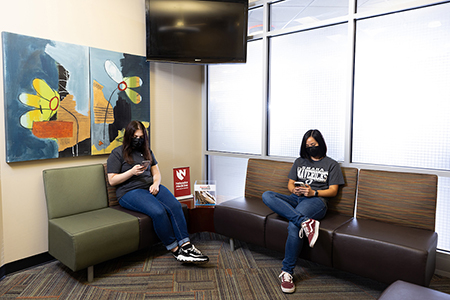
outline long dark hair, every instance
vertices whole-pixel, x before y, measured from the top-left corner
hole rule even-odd
[[[149,146],[149,140],[147,130],[143,124],[143,123],[139,121],[133,120],[126,127],[123,139],[123,155],[124,159],[128,164],[133,165],[134,161],[132,157],[133,148],[132,147],[132,140],[136,131],[142,129],[144,137],[144,142],[142,146],[141,151],[145,159],[152,161]]]
[[[326,155],[327,151],[327,147],[324,139],[320,131],[316,129],[313,129],[309,130],[304,134],[300,149],[300,156],[303,158],[307,159],[312,160],[310,155],[309,154],[306,150],[306,144],[308,137],[312,137],[316,140],[318,144],[319,152],[318,154],[320,158],[324,157]]]

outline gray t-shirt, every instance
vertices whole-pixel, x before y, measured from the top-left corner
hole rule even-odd
[[[296,181],[300,181],[310,185],[313,190],[323,190],[328,189],[330,185],[341,185],[345,183],[341,169],[338,163],[334,160],[326,156],[319,161],[312,161],[300,157],[296,159],[289,173],[288,178]]]
[[[153,177],[151,171],[151,167],[157,164],[157,162],[152,151],[151,152],[152,162],[143,173],[137,176],[133,176],[126,181],[120,184],[116,185],[116,195],[118,199],[119,199],[129,191],[136,189],[149,189],[149,188],[153,182]],[[142,154],[138,151],[132,151],[132,157],[134,161],[134,165],[131,165],[126,162],[123,157],[123,146],[119,146],[113,150],[108,158],[107,163],[107,173],[111,173],[118,174],[125,172],[132,168],[135,164],[139,164],[145,159]]]

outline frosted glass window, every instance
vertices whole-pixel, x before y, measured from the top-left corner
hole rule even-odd
[[[208,179],[216,181],[216,198],[217,204],[229,200],[244,196],[244,192],[248,159],[220,156],[212,156],[208,156],[209,174]]]
[[[417,2],[417,0],[387,0],[357,0],[357,12],[366,12],[375,9],[386,9],[393,8],[393,7],[405,4],[415,2]]]
[[[263,66],[262,61],[262,40],[248,42],[247,64],[233,64],[213,65],[208,67],[209,81],[208,116],[208,150],[213,151],[238,152],[238,153],[261,154],[262,132],[261,127],[263,114],[262,111],[263,78],[262,73]]]
[[[436,230],[435,230],[438,234],[438,243],[437,248],[446,250],[450,252],[450,239],[449,235],[450,229],[450,217],[449,219],[450,211],[450,178],[446,177],[439,177],[438,182],[438,196],[436,212]]]
[[[450,14],[450,4],[445,4],[357,21],[355,65],[354,107],[353,125],[353,162],[398,166],[450,170],[450,123],[449,118],[450,102],[450,24],[447,19]]]
[[[270,30],[276,30],[283,29],[295,26],[311,24],[320,21],[337,17],[348,15],[348,0],[317,0],[313,1],[309,0],[285,0],[287,1],[276,2],[270,6],[271,22]]]
[[[348,50],[347,25],[343,24],[303,32],[275,37],[270,40],[270,90],[269,113],[269,155],[276,156],[298,157],[301,141],[305,132],[310,129],[317,129],[322,132],[328,147],[328,156],[340,161],[344,160],[346,89],[349,83],[347,76],[348,67],[346,50]]]
[[[248,11],[248,35],[254,35],[258,34],[263,33],[263,9],[264,8],[260,7],[259,8],[255,8]]]

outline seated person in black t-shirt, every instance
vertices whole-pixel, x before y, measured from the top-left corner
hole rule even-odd
[[[334,196],[338,193],[339,185],[344,184],[344,178],[338,163],[326,155],[327,149],[324,138],[318,130],[309,130],[304,134],[300,150],[300,157],[296,159],[288,175],[288,189],[292,194],[286,195],[270,191],[265,192],[262,196],[263,202],[275,212],[289,220],[288,233],[285,249],[285,257],[282,263],[281,284],[282,291],[286,293],[292,293],[296,290],[293,281],[293,271],[303,245],[303,237],[307,238],[310,247],[313,247],[318,237],[320,220],[325,216],[327,209],[327,199]]]
[[[209,262],[209,258],[201,253],[190,241],[186,222],[181,205],[169,190],[161,184],[161,176],[157,162],[153,153],[149,148],[148,134],[144,125],[138,121],[132,121],[126,127],[122,145],[114,149],[107,160],[107,170],[109,183],[116,188],[117,197],[121,206],[128,209],[141,212],[151,217],[156,233],[167,249],[172,252],[175,258],[180,262],[201,263]]]

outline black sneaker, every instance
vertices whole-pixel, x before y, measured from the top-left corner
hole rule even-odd
[[[179,257],[181,247],[177,247],[179,248],[175,251],[173,251],[171,252],[174,257],[174,258],[178,260],[178,255]]]
[[[187,263],[205,263],[209,261],[209,260],[208,256],[202,254],[200,250],[198,250],[195,246],[191,244],[188,244],[178,248],[178,250],[173,253],[174,257],[180,262]]]

